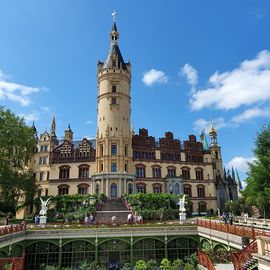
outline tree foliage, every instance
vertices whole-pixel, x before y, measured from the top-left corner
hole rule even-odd
[[[16,116],[9,110],[6,110],[0,106],[0,184],[1,196],[0,198],[1,208],[3,212],[15,211],[16,203],[23,197],[27,203],[32,200],[35,193],[35,181],[31,172],[30,173],[27,169],[28,164],[34,152],[36,143],[35,134],[35,130],[25,124],[24,119]]]
[[[268,216],[270,215],[270,125],[263,127],[261,131],[257,135],[256,139],[255,144],[254,154],[256,159],[255,162],[249,164],[248,176],[246,181],[247,183],[247,187],[243,193],[248,203],[256,206],[263,212],[265,211]]]

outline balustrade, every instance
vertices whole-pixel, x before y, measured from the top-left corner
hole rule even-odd
[[[265,256],[270,256],[270,237],[260,236],[258,237],[257,237],[258,253],[259,254]]]
[[[26,225],[24,224],[20,224],[18,225],[11,225],[3,227],[0,227],[0,236],[8,235],[14,233],[24,231],[26,230]]]

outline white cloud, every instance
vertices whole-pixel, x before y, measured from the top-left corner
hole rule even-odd
[[[51,111],[51,108],[47,106],[41,106],[41,108],[44,112],[48,112],[47,113]]]
[[[198,131],[202,131],[204,128],[207,132],[209,130],[210,126],[210,121],[208,121],[202,118],[198,118],[193,124],[193,129]],[[223,117],[220,117],[213,120],[214,126],[216,130],[219,130],[226,127],[232,126],[232,124],[230,122],[226,122]]]
[[[39,118],[39,113],[35,111],[31,112],[33,113],[28,113],[26,114],[22,113],[18,114],[20,118],[21,117],[25,119],[24,120],[28,123],[32,123],[30,122],[37,121]]]
[[[142,81],[148,86],[152,86],[152,85],[157,83],[161,84],[169,82],[168,81],[168,76],[162,71],[161,71],[154,69],[148,70],[150,71],[145,72]]]
[[[253,60],[246,60],[239,64],[239,67],[233,70],[222,73],[216,72],[209,78],[210,88],[200,90],[193,93],[190,99],[190,103],[192,110],[198,110],[209,107],[219,109],[224,109],[226,110],[235,109],[243,105],[252,105],[260,102],[264,102],[270,99],[270,51],[264,50],[259,53]]]
[[[241,124],[239,123],[245,122],[252,119],[260,117],[270,117],[270,109],[263,109],[256,107],[254,108],[248,109],[243,112],[240,114],[233,117],[232,122],[236,123],[237,124]]]
[[[94,121],[90,120],[89,120],[85,122],[85,125],[90,125],[96,123]]]
[[[256,159],[253,157],[247,157],[237,156],[239,157],[235,157],[225,166],[228,167],[233,167],[239,171],[246,173],[248,170],[248,163],[253,163]]]
[[[180,72],[179,71],[179,76],[181,76],[186,77],[187,81],[187,83],[191,85],[192,87],[192,91],[194,91],[196,86],[198,82],[198,71],[191,66],[190,64],[186,63],[182,68]]]
[[[8,82],[7,79],[10,76],[6,76],[0,69],[0,100],[4,100],[7,99],[13,102],[17,102],[18,103],[22,106],[28,106],[31,102],[31,97],[30,99],[31,94],[36,93],[41,91],[41,88],[30,87],[12,82]]]

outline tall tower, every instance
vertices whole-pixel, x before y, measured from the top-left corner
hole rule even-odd
[[[131,146],[132,138],[130,126],[130,108],[131,100],[130,93],[131,71],[130,63],[125,63],[118,45],[119,37],[115,20],[114,19],[112,30],[110,33],[110,47],[107,58],[105,62],[98,62],[97,73],[98,92],[97,101],[98,105],[97,114],[97,122],[98,124],[96,138],[96,174],[92,176],[94,190],[91,191],[94,193],[103,192],[109,197],[118,197],[125,193],[133,187],[134,172],[132,170],[132,151]]]
[[[218,144],[217,138],[217,134],[216,130],[213,125],[213,123],[211,120],[211,125],[209,130],[209,134],[211,141],[210,146],[210,150],[212,157],[213,162],[216,164],[216,175],[221,175],[219,176],[223,177],[223,168],[221,154],[221,148]]]

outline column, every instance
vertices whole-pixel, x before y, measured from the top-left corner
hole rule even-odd
[[[109,188],[109,177],[107,177],[106,180],[106,196],[109,197],[110,197]]]
[[[60,238],[59,243],[59,250],[58,263],[59,269],[61,269],[62,257],[62,238]]]
[[[122,194],[122,180],[121,175],[118,182],[119,182],[119,191],[118,196],[119,198]]]

